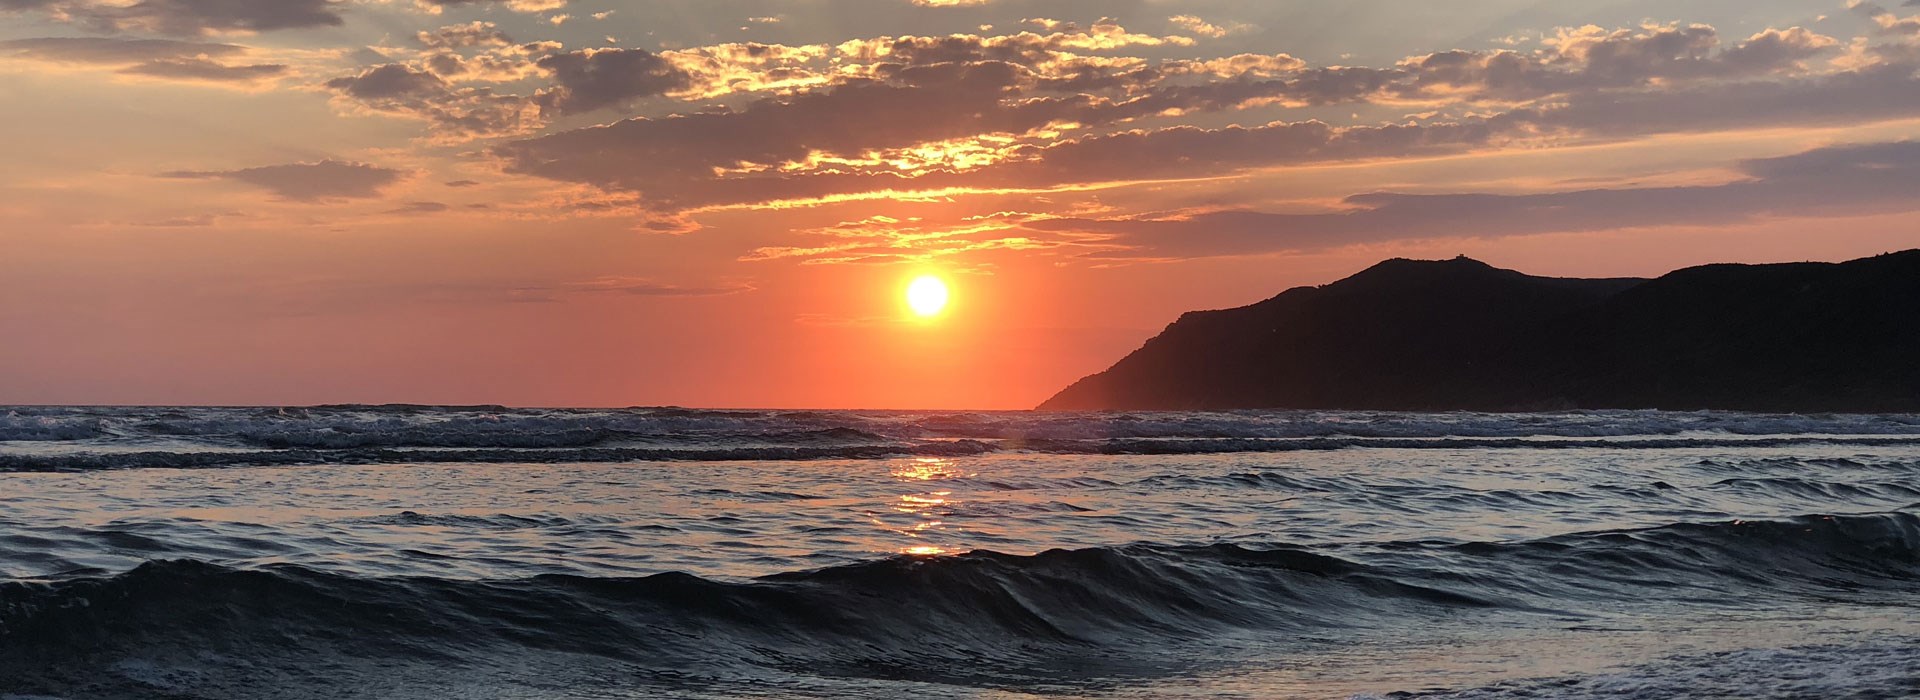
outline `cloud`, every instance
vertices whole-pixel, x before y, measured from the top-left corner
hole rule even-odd
[[[54,18],[79,23],[103,31],[133,31],[182,36],[229,34],[339,26],[344,23],[340,13],[345,4],[336,0],[141,0],[131,3],[96,0],[55,0],[20,4],[13,0],[16,9],[37,9],[49,11]]]
[[[358,74],[329,80],[323,85],[358,105],[376,112],[419,119],[428,123],[434,131],[456,139],[463,139],[490,135],[522,133],[539,123],[533,118],[533,106],[523,98],[497,94],[488,87],[455,87],[433,73],[396,63],[371,67]]]
[[[1694,55],[1679,49],[1618,48],[1673,41],[1662,30],[1630,35],[1608,34],[1568,53],[1557,79],[1504,84],[1501,69],[1449,82],[1542,97],[1528,106],[1450,121],[1429,118],[1399,125],[1341,127],[1315,122],[1280,122],[1254,127],[1166,127],[1099,133],[1094,128],[1162,114],[1238,109],[1277,96],[1311,105],[1434,90],[1431,74],[1402,69],[1302,69],[1273,80],[1227,80],[1151,85],[1116,99],[1091,95],[1031,96],[1028,71],[1005,61],[949,62],[901,68],[884,80],[847,81],[831,89],[757,101],[740,109],[637,119],[502,144],[494,149],[511,172],[641,194],[644,207],[665,211],[784,202],[824,201],[869,193],[1043,190],[1092,184],[1219,176],[1284,165],[1455,152],[1525,141],[1557,142],[1737,128],[1855,123],[1920,115],[1920,85],[1910,65],[1886,64],[1824,74],[1799,75],[1798,59],[1825,48],[1827,40],[1793,30],[1763,32],[1731,48],[1678,62],[1644,57]],[[1046,132],[1062,123],[1074,125],[1079,137]],[[1702,44],[1699,31],[1671,35]],[[1595,60],[1612,66],[1591,74]]]
[[[154,220],[128,222],[127,225],[146,228],[204,228],[216,225],[220,219],[238,216],[238,213],[231,212],[226,214],[206,214],[172,217]]]
[[[1856,70],[1792,80],[1713,83],[1672,90],[1591,93],[1571,95],[1557,104],[1521,109],[1489,119],[1504,128],[1527,128],[1620,137],[1666,133],[1762,127],[1842,124],[1920,116],[1920,80],[1915,77],[1913,66],[1878,65]]]
[[[1136,59],[1079,56],[1073,51],[1109,51],[1132,46],[1153,46],[1190,40],[1135,34],[1105,18],[1085,31],[1075,28],[1043,35],[1026,32],[1008,36],[886,37],[850,41],[834,46],[731,43],[659,52],[618,48],[565,51],[553,41],[510,45],[492,24],[477,22],[417,34],[416,39],[434,50],[414,61],[382,64],[325,83],[366,110],[422,119],[440,133],[474,137],[527,131],[554,117],[617,108],[649,97],[693,102],[760,91],[790,97],[867,84],[884,84],[933,91],[968,75],[999,71],[1008,101],[1019,91],[1068,92],[1133,88],[1172,77],[1216,77],[1224,70],[1240,75],[1269,74],[1304,64],[1288,56],[1241,56],[1203,61],[1169,60],[1153,74],[1121,75],[1140,62]],[[487,90],[455,90],[453,82],[516,82],[543,78],[549,83],[525,97]],[[1130,118],[1159,107],[1140,102],[1101,119]],[[378,89],[377,82],[406,82],[404,88]],[[537,107],[537,116],[520,107]]]
[[[1873,20],[1879,27],[1882,33],[1896,35],[1920,35],[1920,15],[1902,18],[1877,3],[1860,0],[1849,0],[1848,7],[1856,12]],[[1915,6],[1915,2],[1906,2],[1902,6]]]
[[[1195,15],[1178,15],[1169,18],[1169,22],[1183,30],[1194,35],[1212,38],[1222,38],[1232,34],[1243,33],[1255,29],[1252,25],[1236,22],[1230,22],[1224,25],[1213,24]]]
[[[338,199],[379,197],[382,189],[396,182],[404,175],[404,171],[362,163],[325,160],[317,162],[285,164],[219,171],[174,171],[161,174],[162,178],[183,179],[214,179],[235,181],[266,189],[282,199],[299,202],[321,202]]]
[[[689,114],[657,119],[641,118],[505,144],[495,150],[507,160],[511,171],[644,193],[665,202],[675,197],[671,190],[688,178],[711,179],[715,170],[756,163],[771,166],[807,159],[811,153],[856,154],[866,150],[999,132],[1024,132],[1047,124],[1055,118],[1040,106],[1025,109],[1003,105],[1000,98],[1008,79],[1005,63],[962,67],[928,87],[896,86],[870,82],[845,85],[829,92],[802,94],[786,100],[764,99],[739,110]]]
[[[993,251],[1034,251],[1065,247],[1073,242],[1066,237],[1020,229],[1017,224],[1025,217],[1007,217],[995,215],[948,226],[932,226],[917,218],[902,220],[883,215],[799,232],[819,241],[812,246],[773,246],[757,248],[739,259],[744,262],[797,259],[806,265],[835,264],[887,264],[903,262],[924,262],[963,254]]]
[[[140,75],[174,80],[228,83],[249,83],[281,76],[286,73],[288,66],[275,64],[253,65],[227,65],[204,59],[190,58],[152,61],[119,70],[121,74]]]
[[[747,284],[733,283],[694,285],[686,285],[661,282],[645,278],[617,277],[602,278],[566,285],[560,289],[564,291],[595,293],[608,293],[652,297],[694,297],[730,295],[754,291],[755,287]]]
[[[387,210],[383,213],[405,215],[439,213],[450,209],[449,205],[440,202],[428,201],[414,201],[392,209]]]
[[[495,145],[507,171],[641,195],[642,207],[661,212],[916,191],[956,193],[1224,175],[1260,167],[1456,151],[1527,139],[1658,133],[1732,124],[1775,124],[1914,114],[1913,80],[1893,70],[1817,74],[1811,61],[1838,48],[1838,40],[1799,28],[1769,29],[1728,45],[1707,25],[1665,25],[1606,31],[1595,27],[1562,30],[1539,51],[1453,51],[1412,58],[1388,68],[1312,67],[1286,54],[1159,60],[1080,54],[1166,42],[1103,20],[1087,30],[1049,21],[1047,34],[881,38],[844,42],[827,52],[746,44],[720,65],[749,66],[755,59],[788,71],[787,94],[663,117],[637,118]],[[552,55],[540,60],[558,82],[539,96],[544,111],[566,113],[611,107],[639,97],[709,95],[705,85],[734,85],[733,78],[687,80],[690,53],[609,50]],[[1113,131],[1137,121],[1274,105],[1309,106],[1349,103],[1450,110],[1479,116],[1340,130],[1310,121],[1212,129],[1179,126]],[[809,72],[822,55],[830,55],[837,69]]]
[[[111,64],[129,64],[153,60],[211,58],[237,55],[249,51],[246,47],[230,44],[156,39],[89,38],[49,37],[0,41],[0,50],[13,57],[52,62]]]
[[[1454,50],[1410,58],[1396,66],[1401,75],[1382,83],[1379,95],[1413,99],[1431,98],[1524,101],[1560,94],[1705,80],[1782,76],[1803,70],[1803,62],[1839,48],[1838,40],[1800,28],[1768,29],[1724,49],[1716,29],[1699,24],[1606,31],[1596,27],[1563,30],[1548,41],[1549,49],[1535,52]],[[1346,91],[1356,98],[1366,98],[1367,91]]]
[[[498,29],[494,23],[476,20],[465,24],[446,26],[433,31],[419,31],[415,36],[417,41],[427,47],[444,49],[489,46],[505,46],[513,43],[510,37]]]
[[[438,92],[447,89],[447,83],[432,73],[413,69],[402,64],[385,64],[368,69],[357,75],[330,80],[325,85],[351,96],[370,101],[408,98]]]
[[[120,67],[117,73],[179,81],[222,83],[253,83],[287,74],[288,66],[277,64],[233,65],[216,59],[245,54],[249,49],[238,45],[155,39],[78,38],[32,38],[0,42],[0,56],[21,60]]]
[[[533,100],[543,111],[555,114],[572,114],[621,105],[635,99],[655,96],[687,87],[690,83],[690,77],[660,55],[641,49],[588,49],[588,50],[542,56],[535,64],[550,73],[555,85],[537,93]]]
[[[517,12],[534,13],[562,8],[567,5],[568,0],[414,0],[414,5],[432,14],[439,14],[446,8],[473,5],[499,4]]]
[[[1170,259],[1317,250],[1391,240],[1494,237],[1693,225],[1728,225],[1764,217],[1868,214],[1920,210],[1920,142],[1903,141],[1826,147],[1782,157],[1746,161],[1739,166],[1744,178],[1720,185],[1588,190],[1515,195],[1370,193],[1347,197],[1345,211],[1307,214],[1280,214],[1251,211],[1202,212],[1166,218],[1042,219],[1024,224],[1038,231],[1102,236],[1104,249],[1091,257]]]

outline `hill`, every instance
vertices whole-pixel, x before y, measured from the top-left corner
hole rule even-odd
[[[1532,276],[1462,257],[1444,261],[1388,260],[1328,286],[1295,288],[1248,307],[1188,313],[1107,371],[1082,379],[1041,405],[1041,410],[1305,408],[1411,410],[1531,410],[1561,408],[1636,408],[1792,411],[1920,411],[1920,249],[1836,264],[1710,265],[1680,270],[1656,279],[1575,279]]]

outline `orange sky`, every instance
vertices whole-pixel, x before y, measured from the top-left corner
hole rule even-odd
[[[0,4],[0,304],[0,403],[288,404],[363,402],[1021,409],[1119,358],[1184,311],[1252,303],[1295,285],[1331,282],[1385,257],[1472,257],[1542,275],[1642,276],[1709,261],[1838,260],[1920,245],[1920,8],[1888,4],[1557,2],[1465,0],[1441,10],[1382,0],[1343,2],[1002,0],[952,8],[905,0],[741,0],[636,4],[574,0],[213,3],[22,0]],[[910,319],[900,293],[920,273],[948,279],[955,301],[936,321]]]

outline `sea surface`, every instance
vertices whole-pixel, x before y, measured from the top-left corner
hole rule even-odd
[[[509,409],[497,407],[337,406],[298,408],[0,408],[0,698],[1675,698],[1920,698],[1920,415],[1768,415],[1710,412],[1588,411],[1531,414],[1303,412],[1049,414],[1021,413]]]

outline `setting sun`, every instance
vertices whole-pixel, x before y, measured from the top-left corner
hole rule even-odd
[[[906,300],[909,307],[916,315],[923,317],[932,317],[941,313],[949,302],[949,290],[944,281],[931,275],[915,278],[909,285],[906,291]]]

